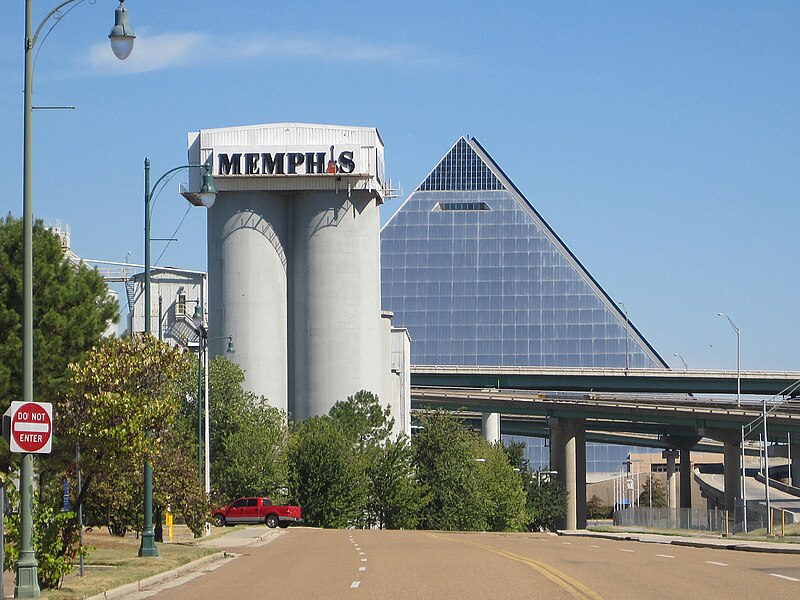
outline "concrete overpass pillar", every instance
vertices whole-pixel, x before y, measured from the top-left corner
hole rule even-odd
[[[582,419],[574,421],[576,445],[576,462],[577,512],[577,529],[586,529],[587,523],[587,509],[586,504],[587,500],[586,493],[587,488],[586,483],[586,442],[585,421]]]
[[[691,460],[691,450],[684,448],[680,450],[680,508],[691,508],[692,471]]]
[[[677,459],[680,453],[676,450],[670,449],[662,452],[662,457],[666,460],[667,466],[667,486],[668,508],[673,509],[678,508],[677,485],[677,478],[675,477],[676,467],[676,457]]]
[[[574,530],[578,528],[578,491],[576,466],[577,460],[577,443],[573,423],[569,420],[564,425],[565,468],[564,479],[568,495],[567,500],[567,507],[565,528],[569,530]]]
[[[491,444],[499,443],[501,440],[500,413],[482,413],[482,431],[484,439]]]
[[[800,488],[800,434],[792,434],[790,438],[789,455],[791,462],[791,484],[795,487]]]
[[[724,446],[723,454],[724,468],[724,495],[725,509],[732,514],[735,512],[736,500],[741,498],[741,450],[739,441],[731,441],[727,440],[723,442]]]
[[[586,528],[586,497],[585,426],[583,420],[554,418],[549,420],[550,434],[550,459],[551,469],[557,472],[556,479],[565,485],[567,493],[567,512],[562,525],[567,529],[575,529]]]

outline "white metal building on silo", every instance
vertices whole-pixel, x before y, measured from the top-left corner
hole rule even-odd
[[[400,401],[389,397],[396,388],[380,303],[380,209],[384,196],[384,146],[376,128],[283,123],[203,130],[189,134],[189,162],[211,165],[218,195],[208,214],[209,323],[211,339],[231,335],[236,343],[235,361],[244,369],[247,388],[290,413],[295,421],[327,413],[333,404],[364,389],[378,394],[383,405]],[[191,169],[190,190],[200,188],[200,169]],[[224,353],[226,338],[211,342],[212,355]],[[397,423],[401,431],[409,429],[406,423]],[[396,413],[408,409],[393,405]]]

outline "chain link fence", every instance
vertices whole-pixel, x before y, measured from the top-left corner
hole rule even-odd
[[[704,509],[631,507],[615,511],[613,515],[613,525],[623,527],[635,527],[668,530],[691,530],[717,533],[727,535],[746,533],[765,535],[767,531],[768,517],[764,505],[748,502],[746,512],[742,503],[738,502],[733,512],[717,509],[708,510]],[[786,525],[793,522],[795,514],[779,509],[772,509],[772,533],[781,535]]]
[[[722,533],[726,533],[726,511],[682,508],[664,508],[632,507],[614,512],[614,526],[637,527],[657,529],[678,529],[704,531]]]

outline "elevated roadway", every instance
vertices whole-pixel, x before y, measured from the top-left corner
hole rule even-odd
[[[503,367],[416,365],[411,368],[411,386],[436,387],[491,388],[521,390],[629,393],[694,394],[737,394],[737,371],[723,370],[708,370],[628,369],[553,367]],[[738,372],[742,395],[800,396],[800,372],[790,371],[750,371]]]
[[[717,431],[739,432],[742,426],[760,419],[762,415],[761,403],[744,402],[739,407],[734,400],[722,400],[684,395],[603,393],[526,392],[518,390],[427,387],[411,384],[412,407],[422,409],[466,410],[483,413],[499,413],[507,417],[515,416],[587,419],[587,429],[612,433],[622,431],[668,437],[684,436],[701,438]],[[800,434],[800,399],[768,402],[770,438],[774,435],[776,441],[785,441],[787,433]],[[527,427],[533,433],[547,424],[542,421],[518,419],[509,423],[514,433],[524,435]]]

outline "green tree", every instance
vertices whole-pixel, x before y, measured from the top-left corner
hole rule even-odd
[[[457,419],[443,412],[420,415],[419,421],[421,428],[413,441],[414,459],[419,480],[429,490],[430,496],[419,525],[425,529],[460,530],[484,530],[488,527],[486,499],[480,488],[481,483],[477,468],[481,466],[477,461],[475,435],[465,430]]]
[[[217,459],[217,480],[212,479],[220,492],[228,498],[269,494],[279,504],[286,500],[286,489],[288,481],[288,464],[287,453],[288,431],[284,412],[263,402],[255,402],[241,415],[238,429],[227,436],[223,442],[223,455]]]
[[[64,512],[55,509],[50,505],[39,502],[34,505],[33,520],[33,545],[38,561],[38,581],[40,588],[51,589],[60,587],[64,576],[72,572],[75,560],[79,555],[87,553],[87,547],[80,548],[77,530],[69,526],[75,516],[72,512]],[[3,516],[5,536],[4,570],[13,571],[19,558],[20,512],[16,510]],[[7,500],[11,506],[19,508],[19,494],[10,478],[2,476],[6,488]]]
[[[527,529],[534,531],[555,530],[557,521],[566,515],[568,493],[562,482],[548,478],[541,478],[538,473],[527,479],[526,490],[527,494],[526,507],[528,515]]]
[[[595,494],[590,499],[587,503],[587,518],[592,519],[602,519],[609,518],[612,511],[611,507],[605,504],[601,498]]]
[[[315,416],[300,423],[289,438],[290,500],[302,507],[305,522],[310,525],[332,528],[340,528],[359,525],[364,521],[365,489],[364,465],[349,436],[337,422],[326,416]]]
[[[167,472],[167,468],[186,447],[175,440],[171,433],[178,425],[183,392],[181,385],[186,371],[191,368],[191,356],[149,336],[137,338],[109,339],[95,347],[80,362],[70,365],[71,383],[56,423],[56,434],[73,444],[80,442],[83,479],[75,504],[80,506],[91,490],[93,496],[86,512],[119,534],[132,527],[138,528],[138,493],[145,453],[149,454],[155,473],[154,486],[157,490],[164,487],[157,474]]]
[[[406,436],[400,436],[396,441],[388,440],[374,453],[374,459],[367,464],[367,502],[366,509],[368,520],[382,529],[414,529],[419,522],[421,513],[429,498],[426,488],[418,479],[413,462],[413,451]]]
[[[502,444],[491,444],[477,437],[475,453],[481,459],[477,471],[483,506],[486,514],[487,528],[493,531],[519,531],[526,523],[526,492],[521,475],[509,461],[509,454]]]
[[[391,409],[388,403],[385,408],[381,408],[378,397],[369,391],[361,390],[346,400],[337,402],[329,411],[329,415],[332,419],[340,424],[345,432],[352,437],[360,449],[378,446],[388,439],[394,424],[394,420],[391,416]]]
[[[95,270],[72,264],[61,249],[59,238],[37,221],[33,229],[34,388],[36,400],[59,404],[66,391],[69,376],[68,366],[96,344],[110,321],[117,321],[118,303],[109,296],[104,280]],[[8,215],[0,224],[0,412],[4,412],[13,400],[22,400],[22,296],[23,232],[22,221]],[[56,447],[50,462],[57,462],[60,456],[72,455],[63,451],[62,439],[55,438]],[[12,457],[4,445],[0,451],[0,461],[4,470],[8,470]]]
[[[209,407],[210,427],[209,431],[212,493],[217,502],[226,503],[237,497],[268,494],[277,502],[285,502],[288,482],[288,462],[287,455],[288,433],[286,413],[269,405],[266,399],[243,389],[244,374],[240,366],[219,355],[209,364],[210,403]],[[184,418],[189,428],[196,427],[196,399],[192,398],[184,410]]]
[[[639,498],[639,506],[660,508],[667,507],[668,501],[664,487],[659,478],[651,476],[644,482]]]

